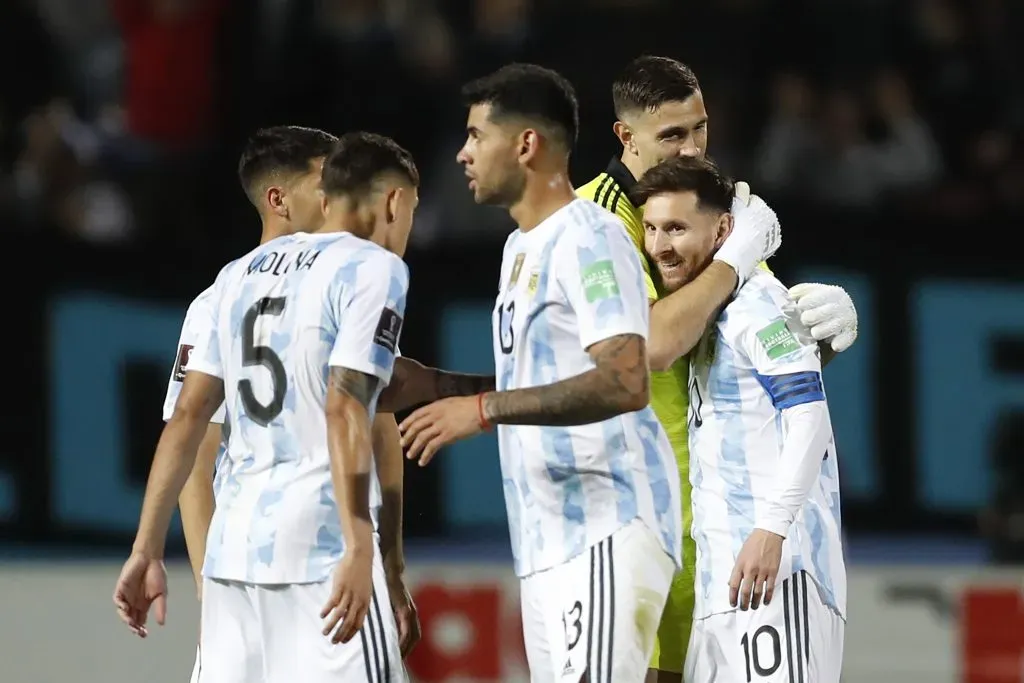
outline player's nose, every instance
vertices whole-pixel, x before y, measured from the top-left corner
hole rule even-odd
[[[671,246],[665,233],[659,230],[660,231],[655,232],[650,243],[650,249],[652,257],[658,258],[667,255],[671,250]]]
[[[698,158],[700,155],[700,149],[691,138],[681,146],[678,152],[678,155],[683,158]]]

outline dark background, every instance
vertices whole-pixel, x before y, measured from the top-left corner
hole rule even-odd
[[[161,404],[185,307],[226,262],[255,246],[260,228],[233,175],[241,145],[255,127],[285,123],[389,134],[414,152],[425,181],[409,261],[413,281],[402,353],[457,369],[486,371],[490,362],[489,312],[508,221],[500,212],[473,206],[455,160],[465,117],[457,96],[459,84],[512,60],[535,61],[562,71],[578,88],[583,129],[571,172],[577,184],[591,180],[621,148],[611,132],[610,84],[616,69],[642,52],[670,55],[694,66],[710,111],[710,154],[769,201],[782,219],[785,244],[771,265],[785,282],[828,281],[848,287],[861,313],[861,338],[825,372],[844,479],[844,524],[852,538],[939,539],[946,552],[969,551],[975,560],[1020,558],[1024,492],[1024,284],[1019,234],[1024,207],[1024,50],[1019,43],[1024,5],[1010,1],[734,0],[715,3],[509,0],[451,1],[6,0],[0,8],[0,213],[5,247],[0,279],[3,294],[4,410],[0,412],[0,533],[10,549],[58,547],[78,555],[124,549],[137,518],[141,489],[159,430]],[[500,543],[506,538],[494,442],[484,438],[451,449],[434,467],[408,467],[406,528],[412,539],[478,539]]]

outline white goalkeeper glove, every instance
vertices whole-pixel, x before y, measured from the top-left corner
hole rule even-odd
[[[758,265],[773,255],[781,245],[781,228],[775,212],[757,195],[752,195],[748,184],[744,182],[737,182],[732,208],[734,224],[732,232],[715,255],[715,259],[725,262],[737,273],[738,279],[737,289],[753,274]]]
[[[835,352],[843,352],[853,344],[858,334],[858,317],[853,301],[847,292],[839,286],[811,283],[804,283],[793,287],[788,291],[795,301],[801,322],[808,327],[813,338],[820,342],[827,342]]]

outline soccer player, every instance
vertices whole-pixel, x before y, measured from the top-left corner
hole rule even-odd
[[[841,541],[838,469],[832,429],[822,381],[820,348],[807,326],[801,322],[792,296],[776,278],[763,269],[743,284],[690,355],[690,389],[689,436],[697,577],[693,632],[685,667],[687,682],[710,683],[741,681],[838,683],[841,669],[846,602],[846,580]],[[666,292],[675,291],[706,269],[732,229],[733,186],[710,161],[673,158],[645,173],[630,195],[636,205],[644,205],[645,246]]]
[[[716,261],[685,285],[672,293],[658,287],[657,277],[651,277],[649,261],[644,257],[645,279],[651,305],[649,347],[652,407],[669,435],[682,477],[684,569],[675,578],[659,629],[650,683],[680,683],[694,605],[694,545],[690,533],[692,509],[689,503],[689,457],[687,443],[688,361],[686,356],[702,335],[708,323],[739,285],[738,274],[723,261]],[[612,91],[616,117],[614,131],[622,145],[621,155],[613,158],[605,172],[577,190],[579,196],[595,201],[621,218],[636,249],[644,254],[643,207],[635,204],[628,195],[639,177],[660,161],[677,156],[704,158],[708,145],[708,117],[698,79],[686,65],[666,57],[642,56],[630,63],[614,81]],[[824,362],[850,346],[857,337],[857,315],[851,299],[841,287],[817,284],[799,284],[792,289],[803,320],[821,345]],[[770,209],[742,183],[738,183],[733,215],[739,230],[745,220],[766,220]]]
[[[391,140],[365,133],[342,137],[324,163],[322,182],[325,227],[318,233],[299,232],[274,239],[224,267],[214,284],[205,335],[192,350],[181,392],[155,454],[135,544],[114,592],[119,614],[135,633],[144,634],[149,607],[154,606],[158,623],[163,623],[166,607],[166,577],[161,561],[167,528],[175,500],[191,470],[197,448],[217,407],[225,403],[227,444],[204,568],[201,632],[203,681],[404,681],[395,618],[387,608],[388,588],[376,535],[380,490],[374,470],[370,429],[380,388],[388,382],[402,325],[409,272],[402,260],[417,200],[418,174],[409,154]]]
[[[239,162],[238,175],[243,189],[259,212],[262,225],[261,244],[301,229],[319,225],[322,221],[319,198],[316,194],[322,163],[338,138],[324,131],[296,126],[279,126],[260,130],[248,140]],[[221,450],[224,410],[222,405],[213,416],[198,450],[195,464],[179,499],[182,524],[189,558],[198,592],[201,598],[202,572],[208,531],[214,508],[214,479],[215,463]],[[188,307],[183,324],[163,406],[163,420],[170,421],[185,375],[185,368],[192,350],[204,333],[200,323],[210,318],[209,307],[213,290],[211,286],[198,295]],[[197,650],[191,681],[197,683],[201,668],[200,654]]]
[[[679,477],[668,440],[650,408],[647,357],[648,310],[640,260],[618,220],[591,202],[575,199],[568,175],[569,156],[578,134],[577,102],[571,85],[555,72],[534,65],[510,65],[466,86],[462,92],[469,108],[466,143],[458,154],[477,202],[505,207],[518,226],[506,242],[493,321],[496,391],[438,401],[417,409],[400,425],[408,457],[427,463],[441,446],[497,425],[502,473],[516,572],[520,579],[525,644],[532,680],[540,682],[586,679],[592,683],[640,683],[644,678],[664,600],[680,559],[680,518]],[[431,384],[415,378],[418,371],[437,384],[470,386],[471,379],[412,366],[399,373],[401,387]],[[759,250],[749,261],[751,271],[762,256]],[[766,241],[762,235],[752,241],[762,248]],[[427,392],[411,391],[420,401]]]
[[[277,126],[258,130],[247,142],[238,164],[238,177],[243,190],[260,215],[262,230],[260,245],[284,235],[317,229],[324,223],[318,191],[323,163],[338,138],[321,130],[298,126]],[[382,505],[380,519],[381,545],[404,657],[419,638],[419,626],[415,608],[404,585],[404,560],[401,542],[403,469],[397,426],[393,414],[376,415],[373,423],[374,449],[382,491]],[[196,462],[179,498],[179,506],[189,559],[200,597],[207,536],[214,509],[215,488],[214,484],[215,463],[221,450],[224,411],[222,405],[213,417],[197,453]],[[213,287],[203,291],[189,306],[183,324],[163,408],[163,421],[170,421],[184,378],[188,359],[198,340],[205,334],[201,323],[210,319],[209,308]],[[198,649],[190,683],[198,683],[201,666],[201,654]]]

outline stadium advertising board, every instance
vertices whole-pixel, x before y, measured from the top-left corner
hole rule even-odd
[[[1012,348],[1024,346],[1024,286],[927,279],[911,288],[906,310],[913,338],[896,342],[886,339],[886,320],[879,310],[879,293],[865,276],[815,271],[802,278],[840,282],[850,290],[859,307],[862,320],[859,343],[827,369],[826,382],[841,453],[845,501],[870,501],[885,493],[878,463],[888,456],[886,444],[912,444],[915,451],[916,503],[921,509],[944,512],[969,512],[987,501],[992,469],[989,463],[996,421],[1008,414],[1024,414],[1024,370],[1010,362]],[[46,497],[28,496],[17,471],[0,472],[0,516],[8,519],[42,517],[56,529],[69,528],[107,534],[130,533],[138,513],[143,478],[130,471],[129,437],[144,413],[153,440],[159,427],[157,415],[182,315],[180,306],[104,294],[60,295],[49,308],[47,353],[48,488]],[[455,530],[466,523],[503,525],[504,515],[493,437],[484,437],[452,447],[458,454],[439,461],[447,522]],[[490,345],[478,342],[489,337],[490,306],[483,304],[456,304],[443,311],[437,331],[438,360],[460,370],[488,370]],[[148,390],[141,395],[130,368],[144,368]],[[141,403],[153,403],[143,413]]]
[[[1024,683],[1024,578],[1020,572],[936,567],[852,567],[849,585],[850,604],[843,673],[843,683]],[[170,566],[169,622],[144,641],[132,637],[118,620],[110,602],[110,591],[120,567],[116,563],[0,564],[0,602],[10,618],[0,620],[0,659],[4,664],[4,680],[16,683],[74,680],[104,681],[108,683],[174,683],[186,679],[194,657],[198,611],[188,570],[184,563]],[[407,661],[413,683],[525,683],[528,679],[524,660],[518,604],[518,583],[508,566],[485,564],[422,564],[412,560],[409,571],[410,587],[419,608],[425,638]]]

